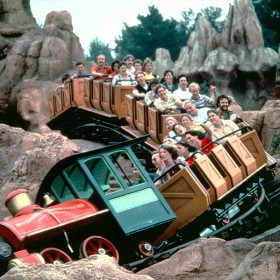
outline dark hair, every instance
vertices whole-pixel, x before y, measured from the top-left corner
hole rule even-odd
[[[195,152],[197,150],[194,146],[190,145],[186,139],[183,138],[176,143],[179,144],[183,146],[188,149],[189,152]]]
[[[175,127],[179,125],[182,126],[181,123],[178,122],[173,125],[171,130],[175,132],[176,134]]]
[[[193,120],[192,118],[189,114],[185,113],[181,115],[179,119],[179,121],[181,124],[183,117],[187,117],[190,121],[194,121]]]
[[[84,67],[84,63],[79,61],[80,62],[76,62],[76,67],[80,65],[83,65]]]
[[[116,60],[112,62],[111,66],[112,72],[116,63],[117,64],[119,65],[120,61],[118,60]]]
[[[161,149],[161,148],[169,152],[170,153],[173,160],[177,159],[179,155],[178,150],[173,146],[167,144],[163,144],[161,145],[160,145],[159,149]]]
[[[207,111],[207,117],[209,113],[213,113],[217,115],[218,116],[220,116],[219,112],[215,109],[211,109]]]
[[[63,83],[64,83],[70,78],[70,74],[66,73],[64,74],[63,74],[61,78],[62,82]]]
[[[120,61],[118,67],[119,68],[124,65],[126,66],[126,63],[124,61]]]
[[[163,84],[157,84],[154,90],[154,91],[157,95],[158,89],[163,88],[166,90],[166,89]]]
[[[152,60],[148,57],[144,60],[143,65],[145,69],[146,65],[146,64],[151,63],[152,65]]]
[[[159,150],[156,150],[152,151],[151,155],[158,154],[159,154]]]
[[[179,82],[180,78],[185,77],[188,83],[188,76],[186,74],[182,74],[177,77],[177,81]]]
[[[134,66],[136,62],[137,63],[138,63],[142,65],[143,64],[142,61],[143,60],[137,59],[134,60]]]
[[[161,79],[161,83],[165,82],[165,78],[164,78],[166,74],[170,72],[172,74],[173,78],[173,83],[176,83],[177,81],[176,76],[175,78],[174,74],[172,70],[165,70],[163,75]]]
[[[190,134],[190,135],[194,136],[198,136],[198,132],[194,130],[189,130],[185,132],[184,135]]]
[[[219,95],[216,102],[216,107],[219,107],[220,100],[223,99],[227,99],[229,104],[231,103],[231,101],[229,97],[225,95]]]
[[[159,79],[155,78],[153,80],[152,78],[149,82],[150,87],[151,86],[154,85],[158,85],[160,83]]]
[[[147,165],[147,163],[145,159],[139,159],[139,161],[143,167],[146,167]]]

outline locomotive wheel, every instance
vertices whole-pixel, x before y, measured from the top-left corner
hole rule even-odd
[[[117,250],[115,246],[108,240],[107,239],[100,236],[90,236],[82,242],[80,249],[80,253],[82,257],[87,257],[91,255],[97,254],[113,256],[117,261],[118,263],[119,259],[119,255]]]
[[[44,258],[46,262],[46,263],[58,265],[68,262],[72,260],[70,256],[68,254],[61,250],[56,248],[47,248],[43,250],[40,253]]]

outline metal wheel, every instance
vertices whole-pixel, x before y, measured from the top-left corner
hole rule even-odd
[[[40,253],[43,257],[45,259],[46,263],[58,265],[68,262],[72,260],[70,256],[68,254],[61,250],[56,248],[47,248],[43,250]]]
[[[118,263],[119,259],[119,255],[117,250],[115,246],[108,240],[107,239],[100,236],[90,236],[82,242],[80,249],[80,254],[81,252],[82,257],[87,257],[91,255],[97,254],[113,256],[117,261]]]

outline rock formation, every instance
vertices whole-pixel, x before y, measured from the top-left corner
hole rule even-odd
[[[2,120],[6,121],[11,119],[23,126],[20,120],[27,122],[27,128],[33,131],[45,131],[45,125],[47,121],[46,99],[55,89],[56,83],[60,82],[60,78],[62,74],[70,70],[77,61],[84,61],[83,51],[78,38],[73,32],[71,15],[66,11],[52,12],[47,15],[43,29],[39,28],[31,12],[29,0],[18,0],[12,1],[0,0],[0,116]],[[33,120],[28,112],[34,110],[36,116]],[[35,99],[37,104],[32,104]],[[29,102],[31,104],[26,107]]]
[[[216,83],[217,88],[220,93],[231,95],[247,110],[259,110],[267,100],[275,98],[274,85],[275,87],[275,69],[278,56],[276,52],[269,48],[265,48],[262,36],[261,27],[256,15],[252,2],[247,0],[235,0],[234,5],[230,7],[222,33],[218,34],[207,20],[201,16],[198,17],[194,31],[190,36],[186,47],[182,48],[178,59],[174,65],[174,74],[185,73],[191,77],[191,80],[202,82],[204,80]],[[157,53],[155,65],[160,65],[160,61],[166,61],[170,56],[168,50],[163,50]],[[171,61],[168,65],[173,65]],[[159,68],[157,72],[161,73]]]

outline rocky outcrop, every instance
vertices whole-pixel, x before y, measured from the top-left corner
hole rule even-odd
[[[200,239],[195,243],[179,251],[168,259],[144,269],[138,273],[133,273],[119,266],[114,259],[105,255],[94,255],[87,258],[76,261],[70,262],[57,266],[50,264],[24,264],[9,271],[5,275],[0,278],[2,280],[22,279],[41,280],[47,279],[54,280],[59,279],[63,280],[69,279],[73,280],[84,279],[100,279],[145,280],[151,279],[160,280],[174,280],[178,279],[203,280],[214,279],[219,280],[230,280],[247,279],[262,280],[279,279],[280,242],[264,242],[257,245],[246,239],[239,239],[226,242],[226,241],[215,238],[209,239]]]
[[[22,280],[28,279],[31,280],[46,280],[44,279],[53,280],[72,280],[89,279],[116,280],[152,280],[153,278],[147,275],[135,274],[119,266],[116,262],[114,258],[109,257],[105,255],[95,255],[75,262],[71,262],[58,266],[50,264],[25,264],[19,267],[13,269],[0,278],[2,280],[15,280],[13,279]]]
[[[196,243],[179,251],[168,259],[160,263],[156,264],[141,271],[139,273],[149,275],[158,280],[180,279],[199,280],[209,279],[222,280],[252,279],[257,280],[274,279],[278,279],[280,275],[278,264],[280,260],[280,242],[266,242],[256,245],[245,239],[239,239],[226,242],[220,239],[212,238],[210,239],[201,239]]]
[[[215,82],[219,93],[231,95],[240,103],[245,110],[259,110],[267,100],[274,99],[278,96],[274,90],[275,84],[275,71],[278,55],[274,50],[264,47],[261,27],[256,15],[253,4],[250,0],[235,0],[234,5],[230,7],[222,33],[220,35],[214,30],[209,22],[201,16],[198,17],[194,31],[190,36],[186,47],[182,48],[178,59],[175,63],[174,70],[174,74],[185,73],[191,77],[190,81],[206,81]],[[163,59],[159,54],[156,58],[156,65],[160,65],[159,61]]]
[[[78,37],[73,33],[72,20],[71,15],[66,11],[52,12],[47,15],[43,29],[38,27],[30,9],[30,0],[16,0],[14,1],[0,0],[0,32],[0,113],[4,120],[11,119],[17,112],[17,107],[20,107],[19,115],[22,120],[29,122],[29,119],[23,111],[27,111],[31,108],[26,108],[28,94],[25,98],[19,97],[10,98],[15,92],[22,93],[21,88],[26,89],[26,80],[33,80],[32,88],[37,88],[39,92],[48,90],[49,95],[55,90],[55,82],[60,82],[61,75],[74,67],[75,62],[80,61],[84,61],[84,56]],[[29,129],[36,128],[32,131],[41,130],[45,130],[39,126],[47,124],[43,112],[46,112],[45,108],[41,107],[42,111],[36,111],[44,116],[38,116],[38,123],[36,123],[36,119],[30,124]],[[42,83],[35,83],[39,80],[53,82],[52,88]],[[36,98],[37,102],[41,103],[46,101],[43,95],[37,94],[37,97],[42,96],[42,101]],[[34,93],[29,98],[29,103],[33,102]]]
[[[1,189],[0,204],[0,220],[9,215],[8,211],[4,208],[4,202],[6,197],[12,190],[20,188],[27,189],[33,198],[34,198],[43,179],[52,166],[59,161],[64,158],[80,151],[79,147],[68,139],[57,132],[53,132],[45,134],[32,133],[24,131],[23,129],[11,127],[0,123],[0,185]]]

